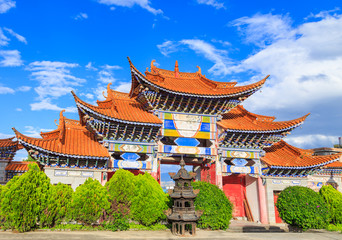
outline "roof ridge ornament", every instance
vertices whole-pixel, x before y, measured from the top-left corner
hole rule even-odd
[[[201,72],[201,67],[197,66],[196,66],[198,69],[197,73],[201,75],[202,75]]]
[[[179,69],[178,62],[176,59],[175,66],[175,70],[174,68],[175,76],[177,79],[180,75],[179,74]]]
[[[151,73],[156,74],[157,72],[156,66],[153,64],[157,61],[154,59],[151,61]]]

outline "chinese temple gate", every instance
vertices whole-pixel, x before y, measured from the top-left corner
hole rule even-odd
[[[19,170],[15,168],[11,168],[14,170],[9,171],[5,169],[11,164],[11,163],[17,151],[23,147],[17,142],[19,141],[13,141],[14,137],[11,138],[4,139],[0,139],[0,183],[4,183],[16,175],[21,175],[24,171]]]
[[[249,85],[236,86],[237,82],[219,82],[211,80],[201,73],[201,67],[195,72],[180,72],[177,60],[173,71],[158,68],[152,63],[143,75],[129,59],[132,81],[130,93],[124,93],[112,90],[108,84],[104,101],[97,101],[97,106],[84,102],[72,91],[78,110],[80,121],[67,119],[61,114],[57,130],[41,134],[42,138],[37,139],[28,137],[14,130],[19,141],[28,151],[30,155],[42,164],[53,182],[60,181],[71,185],[74,189],[88,177],[96,178],[103,183],[109,180],[107,176],[117,169],[148,172],[160,183],[160,164],[178,164],[182,158],[187,165],[193,165],[198,180],[207,181],[220,187],[234,204],[234,217],[246,217],[246,208],[250,209],[255,220],[263,223],[274,222],[274,213],[273,194],[286,186],[298,184],[303,185],[308,184],[307,180],[297,180],[316,174],[321,167],[339,161],[341,154],[325,156],[313,156],[312,152],[295,148],[281,140],[294,129],[302,124],[308,115],[290,121],[275,121],[275,117],[265,116],[251,113],[242,106],[242,102],[262,87],[268,77]],[[278,184],[279,178],[282,182]]]

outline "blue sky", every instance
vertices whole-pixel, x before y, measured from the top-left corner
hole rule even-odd
[[[0,0],[0,111],[0,138],[13,136],[12,127],[16,127],[21,133],[38,137],[40,131],[56,129],[54,122],[62,108],[67,110],[66,117],[77,119],[76,107],[70,91],[74,90],[83,100],[93,103],[98,99],[103,99],[102,93],[107,83],[112,82],[112,88],[122,91],[128,91],[130,87],[130,72],[126,56],[130,57],[134,64],[143,72],[154,58],[161,68],[173,69],[175,60],[179,61],[180,70],[194,72],[198,64],[206,76],[216,81],[237,81],[242,85],[262,79],[265,75],[271,75],[261,92],[256,93],[245,102],[245,107],[255,113],[276,116],[278,120],[287,120],[296,118],[311,112],[304,125],[286,138],[288,142],[298,147],[309,148],[333,145],[342,134],[341,120],[342,116],[342,18],[339,1],[288,1],[277,1],[163,0],[70,0],[26,1]],[[21,151],[16,158],[21,158],[27,154]]]

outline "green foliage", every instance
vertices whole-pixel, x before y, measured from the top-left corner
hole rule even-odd
[[[133,219],[144,225],[149,226],[161,220],[166,218],[166,217],[163,211],[168,208],[167,203],[168,200],[166,195],[157,181],[149,174],[145,173],[144,175],[140,175],[136,176],[134,195],[132,199],[131,210],[131,215]]]
[[[29,155],[28,154],[27,158],[22,160],[22,161],[27,162],[38,162],[36,160]]]
[[[124,231],[129,229],[130,227],[128,220],[126,216],[122,216],[122,214],[118,213],[114,213],[112,217],[112,220],[107,222],[104,222],[102,225],[105,230],[117,231],[118,230]]]
[[[305,230],[312,228],[315,229],[325,228],[329,222],[329,213],[327,205],[321,196],[313,190],[306,187],[296,186],[288,187],[282,191],[278,198],[276,205],[278,209],[280,217],[287,223],[293,226],[299,227]]]
[[[342,224],[342,193],[333,188],[333,187],[329,185],[327,186],[323,186],[320,190],[320,194],[328,205],[330,215],[332,223],[337,224]]]
[[[44,211],[47,208],[51,184],[49,179],[44,172],[40,171],[37,165],[33,163],[29,165],[29,171],[19,177],[15,177],[7,183],[1,194],[1,215],[4,220],[2,223],[5,229],[8,228],[22,232],[29,231],[37,227],[37,222],[40,222],[43,217]]]
[[[200,181],[196,182],[192,182],[193,189],[201,189],[195,200],[195,204],[196,210],[203,210],[203,213],[198,222],[198,227],[203,228],[210,228],[214,230],[221,229],[225,230],[229,227],[230,221],[232,217],[232,205],[228,198],[225,196],[224,192],[215,185],[205,182]]]
[[[326,228],[326,230],[331,231],[340,231],[342,234],[342,224],[338,224],[334,225],[335,224],[329,224]]]
[[[73,211],[72,215],[74,220],[82,222],[83,224],[90,225],[96,223],[99,219],[105,215],[106,211],[110,208],[110,204],[108,200],[108,195],[105,187],[104,187],[96,180],[88,178],[85,183],[77,187],[72,199],[71,207]]]
[[[129,223],[130,229],[135,230],[144,230],[151,231],[166,230],[170,228],[166,225],[160,223],[156,223],[156,224],[150,226],[146,226],[139,224],[134,223],[130,223],[130,225]]]
[[[66,217],[70,210],[70,206],[72,198],[73,192],[72,188],[65,184],[59,183],[56,185],[52,185],[50,188],[49,195],[48,204],[46,208],[43,212],[42,218],[41,221],[41,227],[47,226],[48,227],[52,227],[56,225],[56,224],[60,224],[63,220],[67,220]]]
[[[126,170],[120,169],[115,172],[115,173],[111,179],[106,183],[106,187],[108,191],[109,197],[111,204],[111,208],[114,213],[118,213],[122,215],[128,215],[131,203],[134,196],[135,186],[135,178],[134,174]]]

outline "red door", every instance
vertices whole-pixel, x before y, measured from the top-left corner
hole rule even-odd
[[[232,203],[234,207],[233,210],[233,217],[244,217],[246,216],[243,202],[244,198],[244,193],[246,190],[245,175],[231,174],[233,175],[223,177],[223,190],[225,194],[229,199]]]
[[[276,206],[277,200],[280,193],[280,191],[274,191],[274,203],[275,215],[275,219],[276,223],[281,223],[283,222],[279,215],[279,214],[278,210]]]

